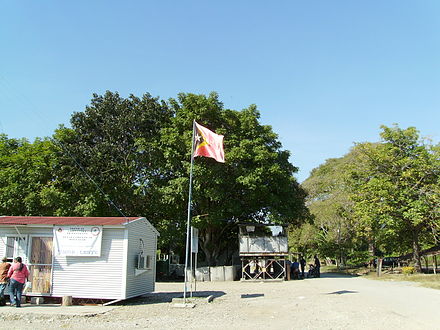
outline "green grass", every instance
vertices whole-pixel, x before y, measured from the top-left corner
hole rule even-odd
[[[360,275],[368,279],[376,280],[391,281],[408,281],[415,282],[424,287],[426,287],[440,290],[440,274],[411,274],[407,275],[403,274],[388,274],[385,269],[380,277],[378,277],[375,270],[369,271],[368,268],[362,267],[346,267],[343,269],[339,269],[335,266],[323,266],[323,272],[335,272],[353,275]]]
[[[408,275],[400,274],[385,274],[379,277],[378,277],[376,273],[370,273],[364,277],[375,280],[394,281],[408,281],[415,282],[421,285],[421,286],[440,290],[440,274],[412,274]]]

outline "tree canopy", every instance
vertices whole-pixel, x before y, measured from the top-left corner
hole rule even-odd
[[[56,173],[60,179],[60,189],[69,192],[72,197],[69,202],[71,214],[95,216],[101,215],[122,216],[117,207],[127,216],[151,215],[144,212],[152,209],[152,196],[148,187],[160,172],[161,162],[161,151],[154,149],[160,137],[160,131],[170,120],[171,113],[168,106],[165,102],[146,94],[139,98],[133,95],[123,99],[118,93],[106,92],[104,96],[94,95],[90,105],[82,112],[73,113],[71,120],[71,128],[60,127],[53,136],[59,152],[59,162]]]
[[[312,215],[313,222],[300,229],[295,229],[292,234],[292,242],[297,242],[296,248],[307,248],[338,261],[344,263],[346,258],[356,259],[359,257],[356,252],[363,249],[362,243],[357,240],[356,232],[358,229],[358,225],[352,215],[353,209],[353,203],[350,198],[349,187],[347,182],[349,175],[349,169],[354,160],[354,152],[349,152],[345,157],[328,159],[325,163],[314,169],[308,179],[301,184],[307,193],[306,203]],[[299,235],[300,239],[295,241],[294,237]]]
[[[308,246],[328,256],[336,257],[339,253],[354,260],[366,259],[368,254],[373,255],[379,254],[398,255],[413,251],[417,268],[420,269],[420,246],[430,247],[439,242],[439,189],[440,161],[439,146],[432,144],[429,140],[420,138],[419,132],[413,127],[402,129],[397,126],[391,127],[382,126],[381,141],[376,143],[367,142],[356,144],[346,156],[336,159],[331,159],[311,172],[311,176],[302,185],[309,194],[307,204],[314,218],[314,235],[310,235],[310,230],[305,232],[309,234]]]
[[[417,269],[421,270],[420,257],[420,240],[431,231],[438,236],[439,214],[439,193],[440,159],[439,146],[432,145],[428,140],[420,138],[419,132],[413,126],[403,130],[397,126],[391,127],[382,126],[381,138],[383,143],[375,144],[364,143],[357,146],[359,153],[359,159],[362,165],[353,168],[351,175],[353,187],[352,197],[355,202],[355,215],[364,221],[370,233],[381,246],[388,252],[403,252],[411,247],[413,251]],[[429,235],[427,239],[432,242],[434,237]]]
[[[58,214],[63,213],[63,203],[59,203],[62,195],[53,193],[57,178],[54,174],[54,169],[57,163],[57,159],[54,146],[49,139],[37,139],[32,143],[25,139],[9,139],[6,135],[2,134],[0,136],[0,214],[23,215],[35,215]]]
[[[107,92],[103,95],[95,95],[83,112],[77,112],[72,115],[70,128],[59,126],[52,139],[36,140],[33,144],[23,140],[15,140],[2,136],[0,140],[0,160],[3,166],[0,172],[1,205],[3,214],[86,216],[146,216],[161,232],[160,243],[162,249],[178,250],[183,248],[187,210],[193,120],[224,136],[226,163],[221,164],[210,158],[198,157],[194,163],[193,198],[193,225],[199,228],[202,249],[208,263],[215,264],[223,254],[223,259],[229,259],[237,247],[230,249],[231,243],[236,244],[237,222],[272,222],[286,224],[299,224],[307,212],[304,203],[305,194],[293,175],[298,169],[289,162],[289,152],[284,149],[270,126],[260,124],[260,114],[254,104],[241,111],[225,109],[216,92],[208,95],[180,94],[176,98],[165,101],[150,95],[122,97],[117,93]]]
[[[186,203],[188,194],[191,148],[192,121],[195,120],[219,134],[225,135],[225,164],[219,163],[209,158],[197,158],[194,163],[193,198],[194,225],[199,228],[201,237],[201,246],[208,260],[212,264],[232,241],[236,241],[236,222],[259,222],[266,221],[295,224],[301,222],[307,212],[304,203],[304,194],[293,175],[298,170],[289,161],[289,153],[281,148],[281,144],[270,126],[260,125],[259,120],[259,113],[254,105],[240,111],[225,109],[215,93],[208,95],[180,94],[177,99],[169,100],[174,113],[171,126],[162,131],[161,148],[164,152],[164,172],[167,178],[159,189],[160,201],[165,204],[161,209],[170,211],[169,215],[161,218],[168,219],[180,219],[180,226],[184,226]]]

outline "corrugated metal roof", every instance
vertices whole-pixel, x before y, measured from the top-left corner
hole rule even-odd
[[[142,218],[140,217],[126,217],[128,218],[120,217],[55,217],[33,216],[0,216],[0,225],[122,225],[127,223]]]

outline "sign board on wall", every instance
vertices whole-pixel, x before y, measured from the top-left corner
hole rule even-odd
[[[73,225],[71,226],[54,226],[55,252],[57,256],[84,256],[101,257],[102,226],[79,226]]]

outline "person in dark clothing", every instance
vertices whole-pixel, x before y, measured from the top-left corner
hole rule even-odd
[[[316,273],[316,277],[320,277],[320,267],[321,265],[319,260],[316,254],[314,257],[314,258]]]
[[[301,273],[301,274],[304,279],[305,274],[304,276],[305,271],[306,261],[303,256],[302,254],[300,257],[299,263],[300,261]]]
[[[295,258],[291,266],[292,278],[293,279],[299,279],[299,264],[297,260]]]

